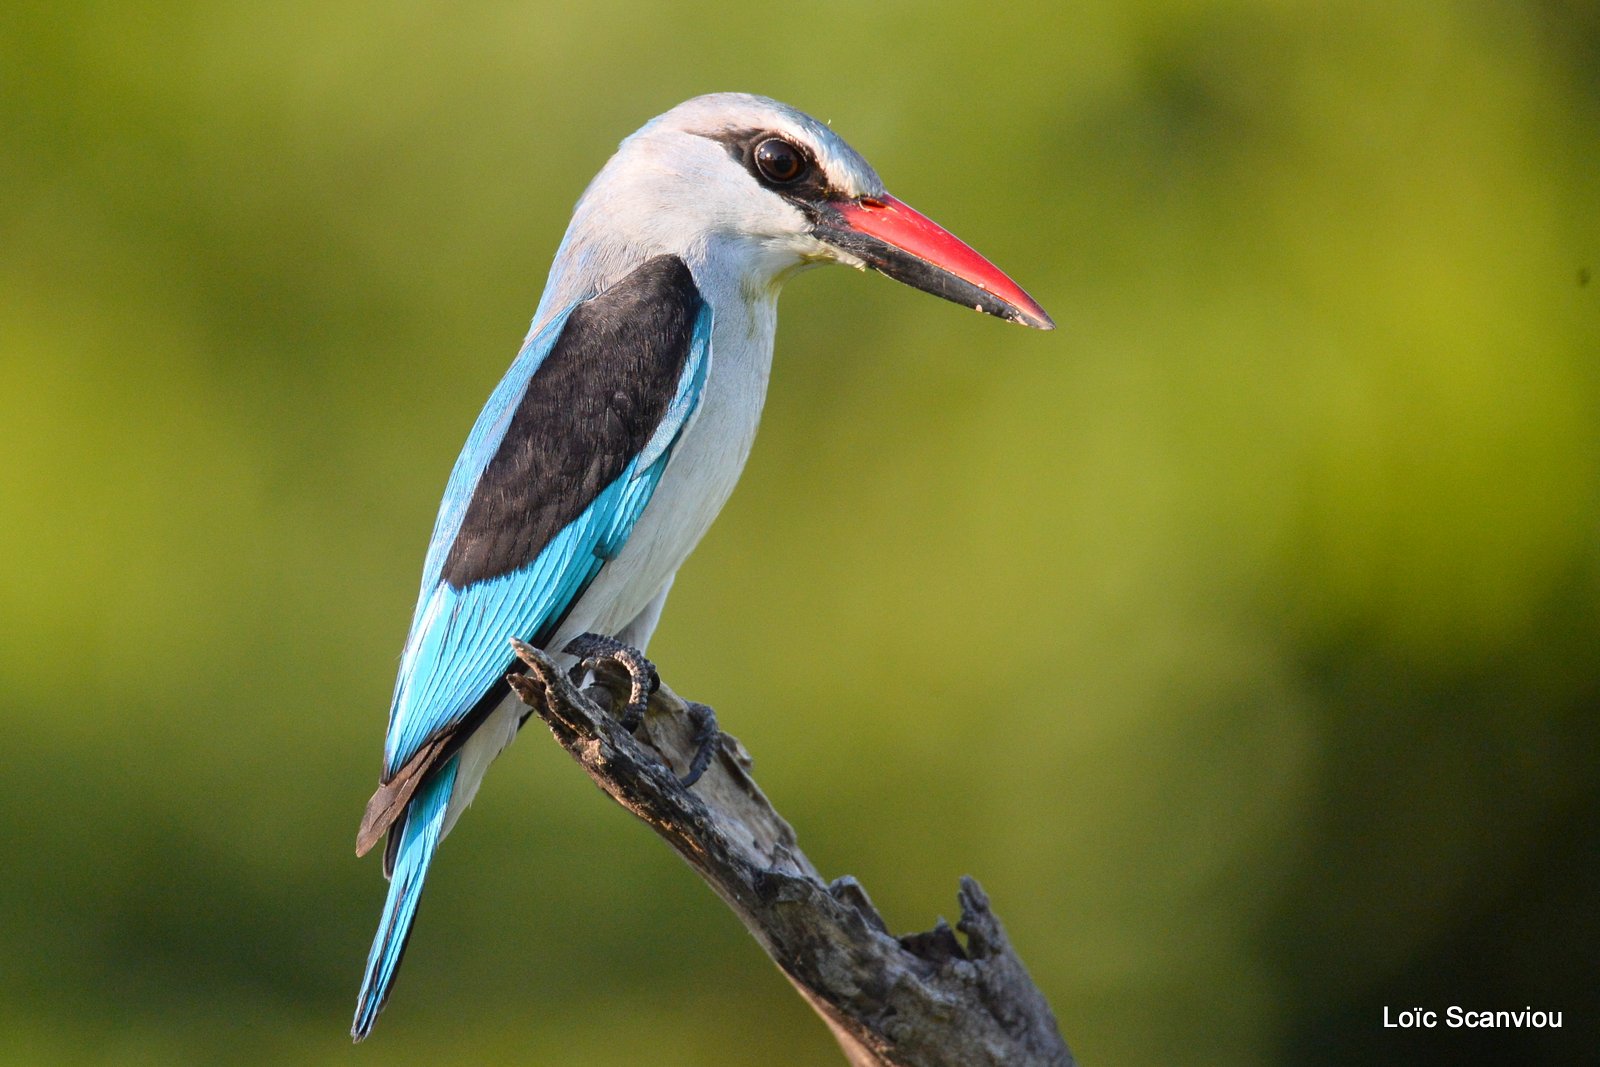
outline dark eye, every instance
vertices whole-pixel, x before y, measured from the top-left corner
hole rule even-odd
[[[770,138],[757,145],[754,154],[755,164],[763,177],[772,182],[782,184],[791,182],[801,176],[805,169],[805,158],[795,146],[779,138]]]

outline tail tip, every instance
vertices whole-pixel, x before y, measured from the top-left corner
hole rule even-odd
[[[382,1006],[381,1002],[374,1002],[371,998],[363,996],[357,1007],[350,1031],[353,1044],[359,1044],[370,1035],[378,1014]]]

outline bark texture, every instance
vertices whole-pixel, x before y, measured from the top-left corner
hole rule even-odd
[[[958,894],[962,939],[942,920],[929,932],[892,936],[863,888],[851,877],[825,882],[797,845],[794,831],[769,803],[750,774],[751,759],[735,738],[721,734],[707,771],[690,790],[678,781],[695,754],[696,717],[690,705],[663,685],[654,695],[638,738],[626,732],[610,710],[628,690],[627,678],[600,673],[599,683],[580,692],[554,662],[538,649],[517,646],[527,673],[512,676],[513,688],[603,791],[659,833],[718,894],[833,1032],[854,1067],[1072,1067],[1075,1062],[1044,996],[1035,987],[977,881],[964,876]]]

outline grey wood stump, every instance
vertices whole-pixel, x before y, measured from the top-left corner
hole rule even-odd
[[[653,694],[638,738],[626,731],[611,710],[627,697],[628,679],[601,669],[594,685],[580,691],[557,664],[539,649],[514,643],[527,672],[511,676],[512,687],[602,790],[662,836],[721,898],[829,1027],[854,1067],[1073,1067],[1075,1062],[1045,998],[1034,985],[977,881],[963,876],[958,893],[962,939],[942,920],[929,932],[892,936],[863,888],[850,876],[827,883],[798,847],[794,831],[773,808],[750,775],[751,759],[735,738],[721,734],[705,774],[689,789],[678,780],[696,752],[696,719],[692,706],[663,685]]]

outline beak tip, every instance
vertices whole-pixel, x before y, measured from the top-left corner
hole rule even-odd
[[[1006,317],[1011,321],[1023,326],[1047,332],[1056,329],[1056,324],[1049,314],[1037,303],[1033,303],[1031,307],[1024,307],[1013,304],[1012,308],[1013,314]]]

